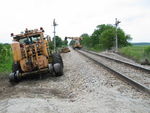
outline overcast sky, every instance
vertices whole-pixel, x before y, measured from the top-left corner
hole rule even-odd
[[[84,33],[92,34],[97,25],[104,24],[115,24],[115,18],[117,18],[122,22],[118,25],[127,33],[125,34],[130,34],[133,39],[132,42],[150,42],[150,0],[1,0],[0,3],[0,42],[6,42],[10,43],[12,39],[10,36],[11,33],[19,33],[27,28],[32,29],[43,27],[47,35],[48,33],[52,38],[53,34],[53,28],[52,24],[54,17],[57,23],[59,24],[56,29],[56,34],[63,38],[66,36],[79,36]]]

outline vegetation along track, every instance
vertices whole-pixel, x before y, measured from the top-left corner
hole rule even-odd
[[[92,52],[80,50],[78,50],[78,52],[92,60],[98,64],[102,66],[108,70],[114,73],[115,73],[115,75],[124,81],[128,82],[129,83],[138,89],[140,89],[148,93],[149,95],[150,93],[150,82],[149,84],[150,79],[150,75],[148,69],[137,67],[133,66],[135,65],[130,65],[129,67],[129,64],[121,62],[121,61],[109,58],[104,56],[98,55]]]

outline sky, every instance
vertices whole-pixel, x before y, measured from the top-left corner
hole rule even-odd
[[[45,29],[45,34],[49,35],[53,38],[53,27],[52,25],[54,17],[58,25],[56,28],[56,35],[62,37],[62,39],[66,36],[77,37],[84,33],[92,34],[97,25],[104,24],[115,24],[115,17],[122,22],[118,26],[123,29],[126,34],[130,34],[132,38],[133,38],[131,42],[150,42],[150,0],[0,0],[0,43],[12,43],[12,37],[10,37],[10,33],[18,34],[23,31],[27,28],[30,29],[36,29],[42,27]]]

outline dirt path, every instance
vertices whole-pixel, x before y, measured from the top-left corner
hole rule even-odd
[[[121,81],[116,78],[111,74],[102,68],[96,65],[92,62],[80,55],[76,52],[72,50],[71,52],[66,54],[62,54],[64,62],[64,75],[60,77],[53,77],[47,76],[41,79],[31,79],[25,80],[13,86],[10,85],[7,80],[0,80],[0,113],[27,113],[25,112],[32,113],[34,112],[39,113],[149,113],[150,111],[149,106],[150,108],[150,97],[137,91],[133,88],[125,83]]]

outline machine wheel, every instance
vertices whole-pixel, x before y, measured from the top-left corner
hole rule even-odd
[[[59,53],[54,53],[53,56],[53,64],[52,62],[54,70],[54,71],[56,75],[56,76],[60,76],[63,75],[63,63],[62,58]]]
[[[52,56],[53,60],[53,64],[58,63],[60,63],[63,69],[64,66],[62,58],[60,54],[58,53],[54,53]]]
[[[15,72],[10,73],[9,77],[9,81],[12,82],[19,82],[19,70],[18,70]]]
[[[19,64],[17,63],[13,63],[12,66],[12,73],[10,73],[9,77],[9,81],[12,82],[19,82],[20,77],[19,79],[20,69],[21,71]]]

